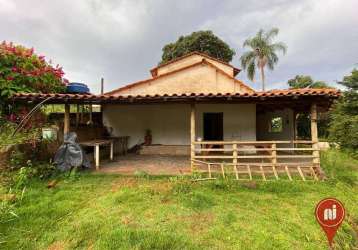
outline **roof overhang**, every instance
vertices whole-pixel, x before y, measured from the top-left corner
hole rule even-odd
[[[103,95],[85,94],[52,94],[30,93],[17,93],[12,97],[12,101],[18,103],[39,103],[47,99],[46,103],[49,104],[131,104],[180,103],[252,103],[261,104],[284,105],[300,105],[302,106],[309,105],[314,102],[318,105],[323,106],[328,108],[332,103],[336,99],[341,95],[340,91],[335,89],[290,89],[288,90],[276,90],[263,92],[245,93],[229,93],[223,94],[219,93],[215,94],[194,93],[182,94],[147,95],[125,96]]]

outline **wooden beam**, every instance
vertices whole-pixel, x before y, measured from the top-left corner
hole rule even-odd
[[[319,164],[320,159],[319,158],[318,139],[317,117],[317,107],[316,103],[313,103],[311,106],[310,116],[311,118],[311,130],[312,148],[314,148],[315,149],[312,154],[313,158],[313,163],[318,164]]]
[[[195,144],[196,137],[195,132],[196,128],[195,124],[196,108],[194,103],[193,102],[190,106],[190,130],[191,148],[191,171],[195,170],[194,169],[194,166],[193,161],[195,158]]]
[[[70,130],[70,104],[65,104],[64,122],[64,135],[68,133]]]
[[[317,120],[317,106],[314,102],[311,106],[311,110],[310,114],[311,120],[311,138],[313,143],[317,143],[318,141],[318,137]]]
[[[233,164],[237,164],[238,160],[238,150],[236,142],[235,144],[234,142],[232,146],[233,154]]]
[[[223,178],[225,179],[224,165],[225,164],[220,164]]]
[[[76,106],[76,128],[78,128],[79,123],[80,119],[80,115],[79,117],[80,113],[80,106],[78,103]]]
[[[292,181],[292,177],[291,176],[288,168],[286,164],[285,169],[285,170],[290,181]]]

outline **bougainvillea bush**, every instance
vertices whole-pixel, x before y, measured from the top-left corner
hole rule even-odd
[[[5,100],[15,93],[20,92],[39,92],[43,93],[56,92],[63,92],[67,83],[67,80],[63,78],[64,74],[61,66],[52,66],[51,63],[46,61],[44,56],[35,54],[33,48],[26,48],[20,45],[14,45],[12,42],[8,43],[4,41],[0,45],[0,94],[1,100]]]

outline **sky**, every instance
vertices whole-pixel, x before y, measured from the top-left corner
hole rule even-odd
[[[100,77],[104,78],[106,92],[133,82],[150,78],[149,70],[157,65],[161,58],[162,48],[167,43],[176,41],[180,35],[186,35],[199,30],[211,30],[237,52],[231,64],[240,68],[240,56],[245,50],[242,46],[244,40],[256,34],[259,29],[279,28],[280,32],[276,39],[286,43],[288,48],[286,55],[280,55],[280,59],[274,71],[267,71],[267,89],[287,88],[287,80],[299,74],[310,75],[316,80],[323,80],[336,87],[336,82],[358,65],[358,0],[225,0],[218,1],[204,0],[182,0],[178,1],[164,0],[60,0],[0,0],[0,39],[35,48],[36,52],[51,60],[54,65],[59,64],[63,67],[67,80],[87,83],[93,93],[100,93]],[[247,79],[246,72],[244,70],[236,77],[259,91],[261,85],[258,75],[254,82]]]

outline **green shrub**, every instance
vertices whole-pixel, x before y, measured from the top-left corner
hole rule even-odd
[[[334,142],[339,144],[340,147],[350,152],[354,157],[358,158],[358,70],[355,68],[349,76],[345,76],[343,80],[340,84],[344,85],[348,89],[334,106],[334,110],[330,113],[331,119],[329,131],[330,133],[330,140]]]

